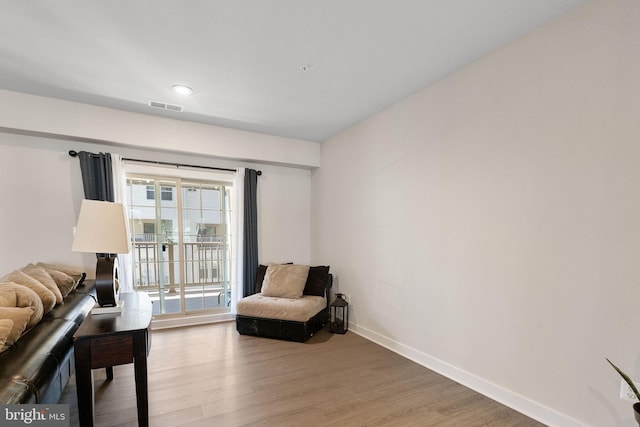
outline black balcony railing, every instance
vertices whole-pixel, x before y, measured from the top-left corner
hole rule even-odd
[[[178,244],[169,241],[161,242],[152,241],[149,237],[154,235],[137,235],[132,243],[134,267],[134,283],[136,288],[142,290],[161,290],[172,293],[180,289],[181,281],[185,288],[194,287],[202,287],[223,289],[228,281],[228,271],[229,259],[227,255],[228,251],[224,242],[215,241],[207,242],[191,242],[182,244],[183,254],[183,280],[180,279],[179,252]]]

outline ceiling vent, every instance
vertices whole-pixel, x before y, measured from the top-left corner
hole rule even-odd
[[[184,110],[183,106],[178,105],[174,104],[171,104],[164,102],[152,100],[149,100],[148,104],[150,108],[154,108],[172,111],[181,112]]]

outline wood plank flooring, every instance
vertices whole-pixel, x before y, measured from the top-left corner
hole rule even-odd
[[[173,426],[401,426],[509,426],[526,427],[543,425],[535,421],[367,340],[355,334],[335,335],[323,330],[305,344],[238,335],[234,322],[167,330],[153,331],[151,352],[148,361],[150,426]],[[114,367],[115,378],[111,383],[105,380],[104,370],[94,371],[96,395],[96,426],[132,426],[137,424],[133,368],[132,364]],[[75,380],[73,376],[60,402],[71,406],[71,426],[78,425]]]

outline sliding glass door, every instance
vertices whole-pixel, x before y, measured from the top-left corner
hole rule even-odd
[[[214,312],[227,311],[230,294],[230,240],[229,235],[230,209],[230,192],[228,184],[152,176],[132,175],[127,178],[127,185],[133,253],[133,269],[134,289],[148,292],[154,302],[154,314],[158,316],[169,315],[184,315],[195,312]]]

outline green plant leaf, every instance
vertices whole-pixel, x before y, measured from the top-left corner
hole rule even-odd
[[[611,366],[618,372],[634,393],[637,399],[640,401],[640,393],[633,382],[631,378],[621,370],[615,365],[607,358],[606,359]]]

